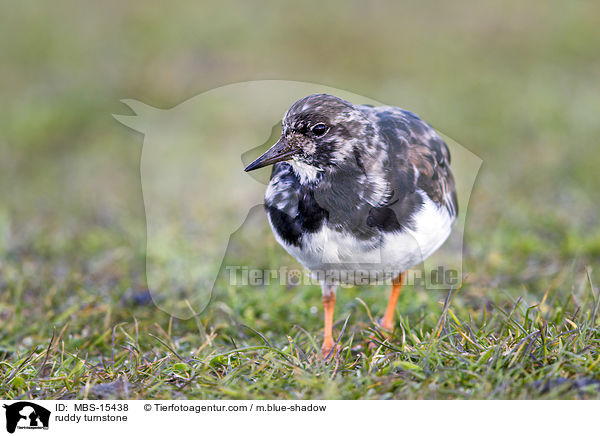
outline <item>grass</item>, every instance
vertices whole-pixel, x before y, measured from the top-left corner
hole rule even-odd
[[[320,292],[315,286],[287,289],[274,285],[263,288],[232,287],[216,295],[207,312],[186,321],[175,319],[155,308],[145,290],[131,290],[125,277],[116,277],[113,285],[103,286],[84,276],[68,276],[62,284],[48,284],[42,300],[37,298],[36,287],[45,285],[47,271],[37,271],[33,263],[23,263],[27,273],[4,274],[6,282],[0,302],[1,332],[0,397],[8,399],[27,398],[56,398],[271,399],[367,399],[476,398],[480,399],[573,398],[600,398],[600,299],[590,273],[573,266],[553,276],[540,296],[530,290],[545,281],[528,279],[515,289],[486,289],[485,296],[478,295],[477,280],[468,279],[461,287],[446,294],[407,287],[402,293],[392,338],[380,331],[372,317],[383,310],[386,297],[384,289],[342,289],[339,294],[335,330],[343,349],[336,358],[325,363],[317,354],[321,339]],[[372,335],[378,345],[374,350],[366,346]],[[109,271],[118,265],[104,265]]]
[[[379,3],[371,6],[333,2],[286,5],[285,9],[259,2],[228,8],[182,0],[164,7],[124,1],[74,7],[72,2],[12,5],[0,29],[0,43],[5,57],[0,70],[0,216],[0,398],[226,398],[359,398],[600,399],[600,351],[598,183],[600,125],[596,119],[600,97],[597,19],[600,3],[544,1]],[[386,340],[372,319],[383,314],[388,290],[379,288],[342,289],[338,295],[335,332],[343,348],[339,358],[327,364],[316,356],[322,333],[321,297],[317,286],[236,287],[218,280],[209,308],[188,321],[172,318],[154,305],[145,280],[146,226],[140,181],[141,136],[118,124],[110,114],[126,112],[119,100],[131,97],[159,107],[169,108],[203,91],[229,83],[268,78],[322,83],[415,111],[441,131],[481,157],[484,162],[469,204],[465,236],[464,283],[450,294],[408,287],[401,294],[393,336]],[[291,261],[267,231],[237,250],[235,264],[274,269]],[[374,333],[380,346],[372,351],[365,344]]]

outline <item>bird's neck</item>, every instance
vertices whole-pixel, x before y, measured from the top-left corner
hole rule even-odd
[[[388,200],[392,191],[386,174],[366,173],[364,169],[357,166],[349,166],[347,167],[324,171],[318,174],[316,181],[305,186],[312,191],[315,199],[322,208],[328,211],[330,216],[334,215],[355,216],[357,207],[367,206],[376,207]]]
[[[323,172],[320,176],[322,189],[332,189],[334,196],[336,192],[349,198],[356,197],[362,202],[376,206],[386,201],[390,194],[391,189],[390,182],[389,165],[386,150],[368,144],[361,148],[355,148],[342,163]],[[345,188],[340,191],[341,186]]]
[[[302,185],[316,183],[322,174],[323,170],[311,165],[298,160],[292,160],[289,162],[294,172],[299,179]]]
[[[386,170],[386,164],[385,151],[374,147],[369,144],[369,148],[361,148],[355,147],[352,152],[346,150],[346,158],[337,160],[336,164],[324,168],[320,168],[298,160],[289,161],[290,166],[298,178],[301,185],[308,190],[313,191],[315,195],[330,199],[337,208],[362,203],[366,203],[376,206],[384,202],[389,196],[391,191],[389,174]]]

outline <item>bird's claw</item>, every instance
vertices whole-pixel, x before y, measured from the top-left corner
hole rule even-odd
[[[323,359],[324,360],[328,360],[339,355],[339,351],[340,352],[342,347],[338,344],[333,343],[331,344],[323,344],[322,348],[321,349],[321,355]]]

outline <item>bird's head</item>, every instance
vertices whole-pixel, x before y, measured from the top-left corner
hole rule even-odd
[[[285,114],[282,123],[282,133],[278,142],[244,169],[249,171],[267,166],[279,162],[288,161],[297,172],[309,179],[319,172],[336,170],[347,162],[356,160],[357,147],[365,147],[373,133],[373,128],[370,122],[360,109],[349,102],[334,96],[326,94],[312,94],[295,102]]]

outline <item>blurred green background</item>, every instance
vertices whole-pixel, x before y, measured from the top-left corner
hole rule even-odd
[[[211,88],[238,81],[261,79],[283,79],[320,83],[344,89],[417,112],[437,128],[485,160],[471,210],[472,232],[508,215],[536,214],[579,226],[586,237],[598,237],[595,224],[598,154],[600,91],[600,30],[597,25],[600,9],[598,2],[507,1],[490,3],[470,2],[307,2],[301,5],[262,2],[206,3],[173,1],[162,5],[157,2],[21,2],[2,6],[0,82],[0,159],[2,248],[9,251],[38,244],[58,255],[83,232],[110,227],[116,244],[128,246],[142,242],[126,228],[128,220],[143,226],[143,209],[138,169],[142,137],[117,123],[110,114],[129,112],[118,100],[131,97],[165,109]],[[533,230],[524,226],[523,235]]]
[[[0,274],[0,293],[16,292],[28,305],[29,316],[45,316],[34,308],[46,295],[59,295],[64,305],[58,311],[79,304],[74,295],[120,295],[144,287],[145,222],[139,168],[143,137],[112,119],[112,113],[130,114],[119,99],[132,98],[166,109],[209,89],[234,82],[262,79],[280,79],[319,83],[343,89],[416,112],[438,129],[482,158],[484,162],[471,201],[466,227],[470,296],[483,296],[502,286],[523,293],[522,283],[533,282],[531,292],[539,297],[558,273],[581,277],[585,266],[592,267],[592,277],[600,281],[596,267],[600,252],[598,200],[600,77],[600,1],[405,2],[198,2],[174,0],[166,3],[122,1],[84,2],[3,2],[0,8]],[[6,303],[0,311],[0,325],[4,324],[4,344],[16,345],[33,334],[22,323],[27,318]],[[39,335],[41,343],[50,335],[52,321]]]

